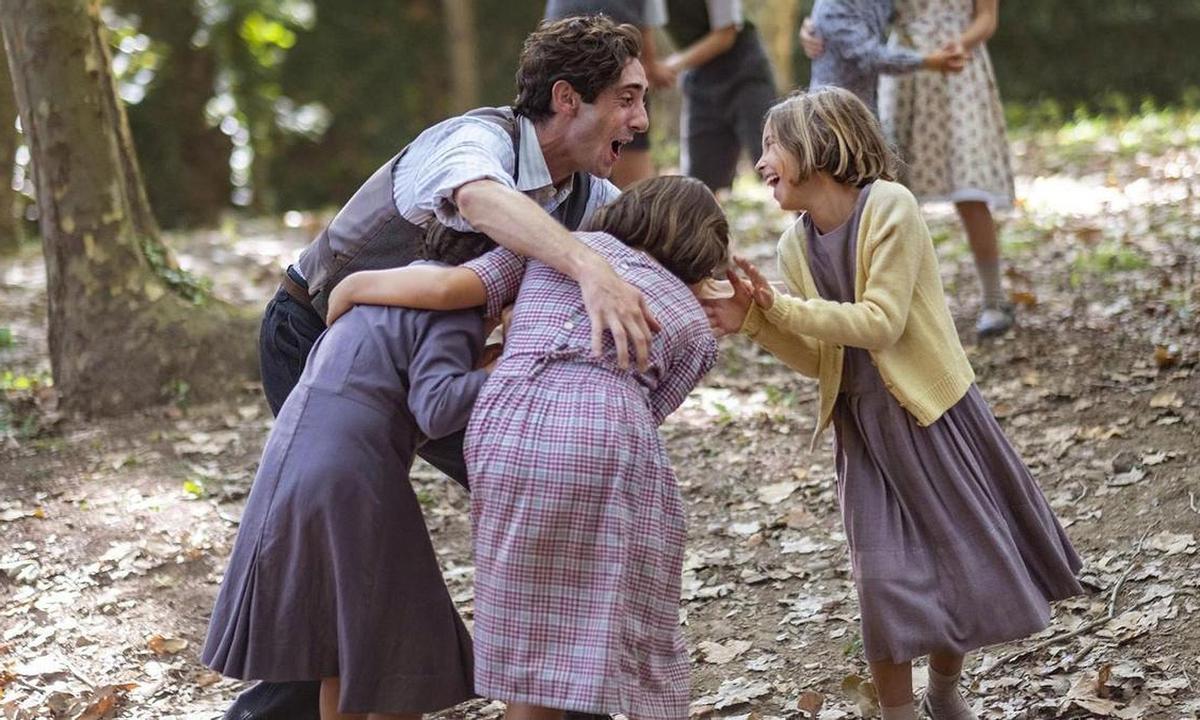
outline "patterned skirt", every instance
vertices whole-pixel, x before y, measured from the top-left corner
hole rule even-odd
[[[625,715],[648,720],[682,720],[688,716],[689,666],[678,618],[686,517],[677,483],[642,390],[630,377],[584,361],[553,362],[533,370],[493,375],[481,393],[467,431],[465,455],[471,480],[475,562],[475,690],[484,697],[582,712]]]
[[[981,45],[971,52],[971,58],[961,73],[921,71],[904,75],[883,75],[879,82],[879,116],[886,135],[895,146],[902,160],[901,179],[921,201],[983,201],[995,208],[1011,208],[1015,199],[1013,175],[1004,114],[991,61],[985,46]],[[939,15],[928,22],[914,22],[898,27],[891,42],[925,53],[932,52],[957,35],[959,23]]]

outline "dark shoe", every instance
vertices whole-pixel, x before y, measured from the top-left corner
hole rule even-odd
[[[259,682],[237,696],[233,704],[225,713],[224,720],[319,720],[319,698],[321,685],[319,681],[306,681],[302,682]]]
[[[1014,325],[1014,313],[1011,305],[1007,305],[999,308],[984,308],[976,321],[976,329],[979,339],[985,339],[1002,335]]]

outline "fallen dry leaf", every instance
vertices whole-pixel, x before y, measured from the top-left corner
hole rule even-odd
[[[187,648],[189,643],[186,639],[164,637],[159,635],[153,635],[147,642],[147,646],[151,651],[157,655],[173,655],[178,653]]]
[[[723,644],[710,641],[704,641],[698,644],[698,647],[703,654],[705,662],[712,664],[721,665],[727,664],[751,648],[753,643],[746,640],[731,640]]]
[[[818,716],[824,703],[824,696],[819,693],[811,691],[804,691],[799,697],[797,703],[797,709],[803,713],[807,713],[808,717],[813,718]]]
[[[1171,391],[1163,391],[1153,396],[1150,401],[1150,407],[1158,409],[1171,408],[1179,408],[1183,406],[1183,401],[1179,398],[1178,393]]]
[[[759,500],[767,504],[772,505],[779,503],[791,496],[800,485],[798,482],[793,482],[786,481],[762,486],[757,489],[757,493]]]

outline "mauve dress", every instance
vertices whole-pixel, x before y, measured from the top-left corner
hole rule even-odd
[[[503,355],[480,395],[467,430],[464,451],[471,483],[475,563],[475,687],[480,696],[589,713],[620,714],[640,720],[687,720],[689,709],[689,662],[678,619],[686,531],[683,499],[657,426],[674,410],[713,364],[718,350],[704,313],[690,290],[657,262],[604,233],[577,233],[576,238],[601,254],[621,277],[639,289],[662,329],[654,335],[647,372],[617,368],[610,336],[603,357],[591,357],[589,322],[578,284],[549,266],[499,249],[467,264],[479,273],[488,291],[490,313],[517,297]]]
[[[899,663],[937,651],[962,654],[987,645],[1023,638],[1048,626],[1050,602],[1083,593],[1075,575],[1082,563],[1033,478],[1003,433],[976,386],[934,423],[923,428],[887,390],[867,349],[845,347],[840,393],[833,413],[839,498],[860,606],[866,660]],[[821,236],[805,214],[809,264],[822,298],[854,303],[856,244],[860,219],[870,187],[862,188],[853,216],[839,228]]]
[[[340,712],[420,713],[440,710],[472,697],[472,643],[445,586],[407,471],[423,434],[438,438],[463,428],[487,373],[472,369],[483,344],[480,312],[435,313],[394,307],[358,306],[348,312],[319,337],[298,384],[285,402],[269,435],[212,615],[202,661],[227,677],[283,682],[341,676]]]

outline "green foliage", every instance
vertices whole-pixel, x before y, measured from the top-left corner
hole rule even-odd
[[[282,64],[286,56],[286,51],[291,49],[296,41],[296,34],[283,23],[267,17],[257,10],[249,13],[242,22],[239,33],[254,59],[264,68],[274,68]]]
[[[189,401],[189,397],[191,389],[190,384],[185,380],[175,379],[168,382],[163,388],[163,394],[167,401],[181,408],[186,407]]]
[[[142,237],[140,241],[141,250],[156,276],[177,294],[195,305],[202,305],[211,297],[212,285],[211,279],[194,275],[175,264],[165,245],[155,239]]]
[[[0,348],[6,348],[11,347],[15,344],[12,332],[9,327],[0,327]]]
[[[863,650],[862,640],[860,632],[856,629],[851,629],[847,634],[847,638],[843,645],[843,655],[846,657],[859,657]]]
[[[1106,240],[1093,247],[1086,250],[1077,255],[1072,265],[1074,271],[1097,274],[1138,270],[1148,266],[1148,259],[1135,248],[1115,240]]]
[[[184,481],[182,485],[183,492],[191,499],[202,499],[206,494],[204,482],[200,477],[191,477]]]
[[[44,372],[29,374],[19,374],[9,370],[4,370],[0,375],[0,391],[7,393],[15,391],[26,391],[35,390],[41,387],[49,387],[53,385],[53,381],[49,374]]]

